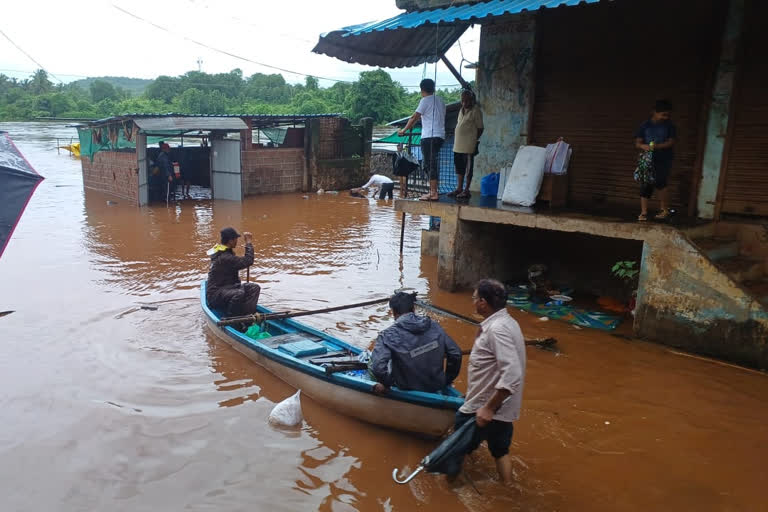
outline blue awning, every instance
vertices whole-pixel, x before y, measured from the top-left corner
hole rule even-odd
[[[429,10],[406,12],[386,20],[366,23],[347,27],[321,35],[313,52],[328,55],[347,62],[392,68],[416,66],[425,62],[437,62],[470,26],[487,18],[509,15],[546,8],[596,3],[602,0],[492,0],[487,2],[474,3]]]

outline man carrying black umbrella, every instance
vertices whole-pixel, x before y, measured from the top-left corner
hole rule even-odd
[[[486,440],[491,454],[495,459],[500,478],[505,484],[512,482],[512,469],[509,450],[513,433],[513,421],[519,419],[526,366],[525,340],[518,324],[506,310],[507,294],[504,285],[496,280],[485,279],[477,283],[472,297],[476,310],[484,319],[479,328],[470,356],[468,371],[468,388],[465,400],[456,417],[456,429],[468,421],[475,420],[478,428],[470,452],[477,448],[482,441]]]

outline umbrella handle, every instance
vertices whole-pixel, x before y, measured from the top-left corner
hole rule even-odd
[[[409,482],[419,473],[425,468],[421,464],[418,468],[405,478],[406,479],[400,480],[398,477],[398,468],[393,469],[392,477],[395,482],[399,484],[405,484]]]

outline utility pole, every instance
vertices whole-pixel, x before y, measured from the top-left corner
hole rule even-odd
[[[201,57],[198,57],[197,61],[196,61],[198,65],[198,71],[201,72],[202,70],[202,65],[203,61]]]

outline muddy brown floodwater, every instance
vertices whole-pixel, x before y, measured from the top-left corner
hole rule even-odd
[[[561,354],[530,349],[522,418],[517,424],[512,449],[516,485],[506,490],[495,481],[491,458],[481,449],[466,467],[478,490],[467,483],[451,489],[440,476],[422,475],[406,486],[395,485],[390,477],[393,467],[413,467],[435,444],[328,412],[304,397],[305,427],[291,434],[266,424],[272,406],[295,391],[214,337],[205,326],[196,293],[207,270],[205,253],[223,225],[254,231],[256,262],[251,274],[263,287],[263,304],[305,309],[384,296],[399,286],[414,287],[438,305],[469,314],[470,294],[437,292],[435,259],[419,257],[420,232],[428,219],[409,217],[403,259],[398,255],[399,220],[390,203],[328,195],[286,195],[250,198],[242,203],[201,201],[139,209],[121,200],[109,206],[105,195],[83,190],[79,162],[54,150],[55,136],[70,138],[75,133],[61,125],[4,123],[0,128],[9,131],[33,165],[45,176],[0,263],[0,310],[16,310],[0,320],[0,508],[4,511],[312,510],[333,511],[651,510],[746,511],[765,510],[768,407],[768,376],[677,355],[662,347],[513,312],[528,337],[557,336]],[[306,322],[363,347],[391,322],[384,306],[311,317]],[[445,318],[441,323],[463,348],[470,347],[474,328]],[[155,311],[138,308],[148,302],[158,306]],[[464,372],[457,385],[464,390]]]

